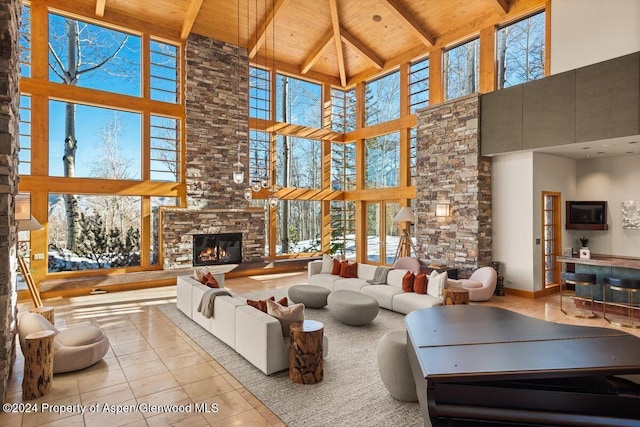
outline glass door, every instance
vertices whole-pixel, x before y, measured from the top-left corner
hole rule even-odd
[[[543,236],[542,247],[543,273],[544,287],[550,287],[559,284],[560,280],[561,266],[556,260],[556,257],[561,255],[561,249],[562,245],[561,238],[561,197],[560,193],[554,192],[542,192],[542,232]]]

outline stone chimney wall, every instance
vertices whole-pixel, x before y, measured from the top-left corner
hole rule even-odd
[[[19,34],[20,0],[0,0],[0,399],[5,403],[7,390],[15,358],[15,344],[17,313],[16,272],[16,258],[17,236],[14,199],[18,186],[18,151],[19,147],[18,136],[19,95],[18,40]]]
[[[480,155],[480,131],[479,127],[480,95],[474,94],[417,111],[417,145],[416,213],[419,218],[416,229],[419,256],[433,263],[445,264],[458,269],[461,277],[468,277],[478,267],[492,265],[491,158]],[[450,217],[435,217],[435,206],[438,201],[450,202]]]
[[[258,262],[264,260],[265,236],[264,209],[250,208],[244,198],[243,190],[249,184],[235,184],[232,179],[233,165],[238,159],[238,137],[240,137],[240,162],[244,164],[244,171],[248,171],[248,61],[246,49],[192,33],[187,41],[185,49],[186,69],[186,148],[185,152],[187,209],[163,208],[162,221],[164,268],[176,268],[192,266],[192,235],[202,233],[243,232],[243,262]]]

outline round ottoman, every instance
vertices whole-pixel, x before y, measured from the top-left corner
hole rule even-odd
[[[309,308],[323,308],[327,303],[327,297],[332,292],[328,289],[321,286],[309,285],[296,285],[290,287],[288,290],[288,298],[295,303],[302,303]]]
[[[331,313],[335,318],[343,323],[354,326],[364,325],[369,323],[377,316],[379,309],[379,305],[376,299],[368,295],[358,292],[346,290],[338,290],[331,293],[327,298],[327,304]]]
[[[377,349],[377,362],[380,375],[382,381],[392,397],[401,401],[412,402],[418,401],[415,383],[410,366],[406,349],[406,331],[402,330],[387,332],[380,340]]]

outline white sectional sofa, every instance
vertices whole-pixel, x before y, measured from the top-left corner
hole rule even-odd
[[[214,303],[214,314],[213,318],[207,318],[197,311],[202,296],[209,288],[190,276],[179,276],[177,280],[177,308],[186,315],[226,344],[267,375],[289,368],[289,352],[290,338],[282,336],[282,329],[279,320],[253,307],[248,305],[245,298],[227,289],[231,296],[216,296]],[[328,340],[325,334],[324,338],[323,357],[328,356]],[[224,281],[224,275],[213,274],[222,288]]]
[[[402,278],[408,270],[402,269],[393,269],[388,273],[386,284],[378,285],[369,284],[368,280],[373,280],[377,266],[359,263],[357,267],[357,278],[343,278],[337,275],[321,273],[322,260],[308,262],[308,284],[325,287],[331,291],[338,290],[347,290],[358,291],[374,297],[382,308],[405,314],[418,309],[443,305],[443,300],[427,294],[417,294],[413,292],[404,292],[402,288]]]

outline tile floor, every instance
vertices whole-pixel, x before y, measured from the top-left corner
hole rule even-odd
[[[175,301],[175,286],[153,289],[49,300],[44,304],[56,306],[56,325],[62,327],[82,323],[100,324],[110,339],[111,347],[103,361],[82,371],[54,376],[52,391],[47,396],[30,402],[50,405],[46,412],[30,413],[0,413],[0,426],[46,426],[161,426],[165,425],[214,426],[284,426],[283,422],[228,373],[210,356],[171,322],[157,309],[157,305]],[[514,310],[537,318],[565,323],[609,327],[613,327],[602,319],[576,319],[560,313],[558,294],[533,300],[514,296],[494,297],[488,304]],[[225,282],[227,287],[241,294],[267,289],[286,288],[292,285],[306,283],[306,272],[231,279]],[[184,405],[191,408],[191,412],[160,413],[150,410],[116,414],[104,405],[119,405],[123,409],[136,403]],[[7,396],[7,402],[20,403],[23,365],[23,355],[18,347],[16,361]],[[217,405],[218,412],[194,412],[194,404]],[[100,413],[80,413],[75,405],[89,406],[99,404]],[[25,302],[19,305],[19,311],[27,311],[32,304]],[[639,329],[622,329],[639,336]]]

